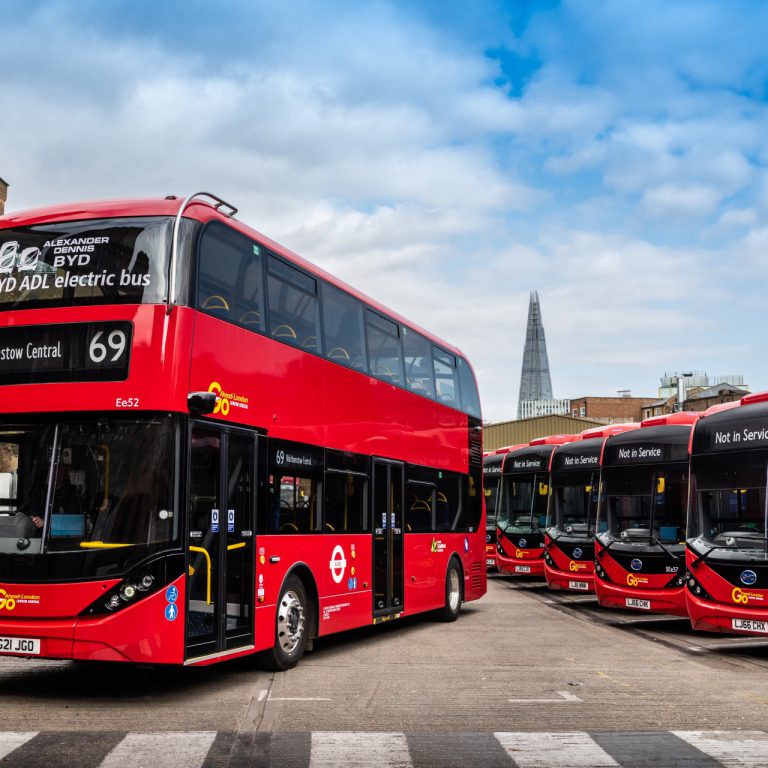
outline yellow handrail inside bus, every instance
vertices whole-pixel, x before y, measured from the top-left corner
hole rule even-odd
[[[226,546],[228,551],[244,548],[246,544],[244,541],[239,543]]]
[[[202,553],[205,557],[207,564],[207,585],[206,604],[211,605],[211,561],[209,553],[203,548],[189,545],[189,550],[195,552]]]
[[[82,548],[91,549],[108,549],[130,547],[135,545],[133,544],[127,543],[112,543],[100,541],[88,541],[84,542],[80,542],[79,546]]]

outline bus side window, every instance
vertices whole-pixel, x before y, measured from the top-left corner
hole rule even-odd
[[[316,279],[276,257],[269,254],[267,284],[269,307],[269,334],[284,343],[317,353],[321,352],[321,334],[319,318],[319,305]]]
[[[360,301],[327,283],[322,283],[322,296],[323,338],[326,357],[342,365],[361,371],[368,371],[363,334],[363,306]]]
[[[430,346],[428,340],[419,334],[403,326],[402,331],[406,384],[411,391],[435,399],[435,389]]]
[[[456,357],[438,348],[433,346],[432,349],[434,372],[436,383],[437,400],[452,407],[458,407],[458,401],[457,366]]]
[[[403,367],[398,325],[370,310],[366,310],[366,336],[369,360],[369,370],[372,375],[389,383],[403,386]]]
[[[261,247],[243,235],[217,222],[207,226],[201,236],[199,250],[199,268],[197,294],[197,307],[205,313],[259,332],[264,332],[265,327]]]

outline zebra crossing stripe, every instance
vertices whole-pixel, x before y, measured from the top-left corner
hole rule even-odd
[[[216,737],[216,732],[158,732],[154,733],[130,733],[101,761],[100,768],[124,768],[129,765],[133,768],[201,768]]]
[[[701,751],[711,756],[729,768],[768,768],[768,734],[760,731],[671,731],[674,735],[686,741]]]
[[[496,738],[519,768],[615,768],[620,765],[585,732],[563,732],[559,733],[547,732],[538,733],[524,732],[495,732]]]
[[[38,732],[0,732],[0,760],[12,752],[36,736]]]
[[[413,768],[405,734],[394,732],[312,732],[310,768],[336,768],[341,765],[347,768]]]

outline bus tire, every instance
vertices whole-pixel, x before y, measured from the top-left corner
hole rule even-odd
[[[443,608],[438,611],[437,618],[442,621],[449,622],[455,621],[458,617],[461,611],[463,594],[462,583],[462,572],[460,564],[456,558],[452,557],[447,568],[445,586],[445,603]]]
[[[307,646],[311,622],[311,610],[303,582],[295,575],[290,575],[284,582],[277,605],[275,632],[275,643],[272,649],[264,652],[260,659],[261,666],[272,671],[284,671],[297,666]]]

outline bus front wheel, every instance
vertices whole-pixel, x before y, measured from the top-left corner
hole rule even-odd
[[[286,580],[281,591],[277,606],[275,636],[275,643],[273,648],[263,654],[260,661],[265,668],[276,671],[284,671],[297,665],[307,646],[310,623],[310,608],[304,584],[297,576],[291,575]]]
[[[440,620],[450,622],[456,620],[461,612],[462,600],[462,573],[460,565],[456,559],[452,558],[449,563],[446,574],[445,595],[445,606],[438,612],[437,616]]]

